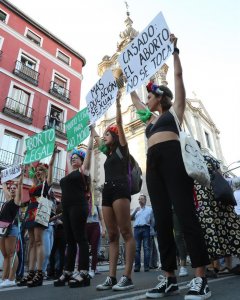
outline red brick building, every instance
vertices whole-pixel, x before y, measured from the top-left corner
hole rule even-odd
[[[22,161],[25,148],[25,139],[30,136],[54,126],[56,131],[56,135],[59,152],[56,159],[54,170],[54,181],[56,189],[59,190],[58,184],[60,179],[65,173],[66,161],[66,143],[67,143],[64,123],[78,112],[80,107],[80,98],[82,75],[82,69],[86,62],[84,57],[29,17],[24,13],[7,1],[1,0],[0,5],[0,169],[5,168]],[[31,182],[25,181],[25,185],[24,198],[28,197],[26,187]],[[0,190],[0,202],[2,198]]]

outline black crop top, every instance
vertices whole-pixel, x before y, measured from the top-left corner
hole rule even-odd
[[[121,159],[115,150],[111,155],[107,155],[107,158],[104,164],[105,174],[105,181],[110,181],[126,179],[127,181],[128,167],[127,161],[129,154],[128,145],[123,146],[119,145],[118,147],[123,157]]]
[[[153,123],[148,124],[145,131],[146,136],[148,139],[154,134],[158,132],[162,132],[167,131],[173,132],[179,135],[178,129],[174,118],[171,112],[170,111],[166,111],[168,112],[164,112],[157,120],[156,123],[153,124]]]

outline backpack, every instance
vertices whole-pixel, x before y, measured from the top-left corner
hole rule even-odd
[[[132,155],[130,154],[129,153],[128,166],[128,177],[130,189],[131,196],[132,195],[139,193],[141,191],[142,183],[142,171],[139,165]],[[117,147],[116,152],[120,159],[123,159],[123,156],[119,148],[118,149]]]

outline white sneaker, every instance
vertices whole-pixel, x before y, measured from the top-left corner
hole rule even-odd
[[[186,260],[187,264],[191,265],[191,260],[189,255],[187,255]]]
[[[0,285],[0,288],[5,288],[9,287],[16,286],[16,284],[15,280],[12,280],[12,281],[8,279],[4,280]]]
[[[88,271],[90,272],[88,273],[91,278],[94,278],[95,274],[94,270],[90,270],[92,271]]]
[[[188,271],[186,267],[182,266],[181,265],[179,273],[179,277],[183,277],[188,275]]]

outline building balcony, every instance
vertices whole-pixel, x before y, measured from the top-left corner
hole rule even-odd
[[[0,50],[0,59],[2,56],[3,52],[4,51]]]
[[[53,81],[51,81],[50,84],[50,88],[49,93],[54,96],[58,98],[67,103],[70,103],[70,91],[61,86],[55,82]]]
[[[43,126],[43,130],[46,130],[51,128],[55,128],[55,132],[57,136],[61,138],[66,139],[65,126],[66,125],[62,122],[53,118],[52,116],[46,116],[45,119],[45,125]]]
[[[21,121],[28,124],[32,124],[33,119],[33,115],[34,109],[24,104],[9,97],[8,96],[5,100],[5,104],[2,111],[3,113]]]
[[[20,61],[16,61],[15,69],[13,71],[14,74],[23,79],[27,81],[36,86],[38,85],[38,78],[40,74],[41,73],[39,73],[31,68],[25,65]]]
[[[23,156],[15,153],[13,153],[3,149],[0,149],[0,170],[11,167],[11,166],[21,164],[23,161]]]
[[[59,167],[54,167],[53,172],[53,183],[59,185],[61,179],[66,175],[66,171],[63,169],[57,168]]]

